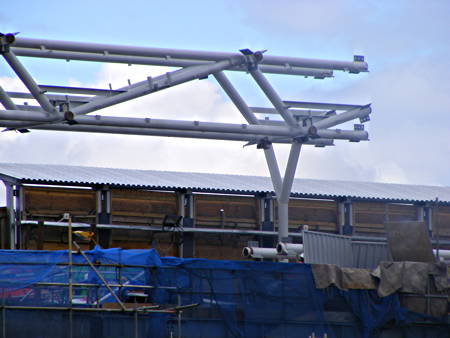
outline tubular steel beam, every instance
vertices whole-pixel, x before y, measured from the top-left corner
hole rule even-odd
[[[64,95],[52,94],[43,94],[51,101],[64,102],[77,103],[81,103],[83,104],[89,102],[92,98],[93,97],[85,96]],[[19,92],[12,92],[8,91],[7,93],[11,98],[28,99],[35,99],[32,94],[27,93]]]
[[[245,134],[208,132],[196,131],[174,130],[143,128],[111,127],[107,126],[83,125],[76,124],[72,125],[58,123],[52,124],[41,124],[38,122],[18,122],[14,121],[8,122],[0,121],[0,125],[9,129],[28,128],[28,129],[62,131],[80,132],[103,133],[115,134],[134,135],[157,136],[172,137],[191,138],[217,140],[236,141],[258,143],[261,139],[266,138],[264,135],[257,135]],[[333,140],[329,139],[319,139],[310,139],[304,144],[322,146],[329,146],[333,145]],[[278,139],[274,138],[273,142],[278,143],[291,143],[290,138],[286,138]]]
[[[313,126],[316,128],[322,129],[332,127],[337,125],[343,123],[350,121],[356,118],[360,118],[367,117],[371,113],[371,109],[370,105],[362,107],[353,109],[337,115],[335,115],[314,123]]]
[[[59,50],[81,52],[105,54],[115,54],[133,56],[141,56],[183,59],[209,61],[219,61],[233,57],[240,54],[235,53],[219,52],[213,52],[186,50],[163,48],[141,47],[92,43],[74,42],[16,37],[15,41],[13,46],[25,48]],[[364,72],[368,71],[368,66],[366,62],[323,60],[291,57],[271,56],[264,56],[262,64],[283,66],[288,65],[292,67],[299,67],[348,71],[354,73]]]
[[[358,108],[362,108],[365,106],[363,105],[342,104],[338,103],[322,103],[312,102],[290,101],[283,101],[286,106],[294,108],[308,108],[317,109],[338,110],[349,110]]]
[[[43,94],[31,75],[28,72],[13,53],[10,51],[2,54],[5,59],[33,96],[39,103],[43,109],[54,114],[56,114],[55,108],[50,102],[47,97]]]
[[[94,95],[109,96],[125,92],[122,90],[103,89],[91,88],[74,87],[60,86],[42,85],[38,85],[40,89],[44,92],[63,93],[81,94],[90,95]]]
[[[86,61],[101,62],[129,64],[175,67],[186,67],[205,64],[215,62],[213,61],[206,61],[170,58],[165,57],[163,58],[119,55],[86,53],[63,51],[22,48],[11,48],[17,56],[45,58]],[[297,67],[292,67],[288,65],[260,65],[261,72],[268,73],[277,74],[296,75],[309,77],[310,76],[319,79],[329,78],[333,76],[333,71],[326,69],[317,69]],[[232,71],[239,71],[248,72],[247,68],[243,66],[236,66],[226,69]]]
[[[198,66],[189,67],[169,73],[135,84],[128,90],[124,92],[110,97],[96,98],[96,97],[90,102],[84,105],[75,108],[72,112],[76,115],[85,114],[139,97],[170,87],[196,79],[202,78],[209,75],[220,71],[232,65],[242,64],[245,61],[242,55],[231,59],[217,62],[213,64],[209,64]]]
[[[274,106],[275,108],[286,122],[289,126],[297,126],[298,124],[297,122],[288,111],[286,106],[283,103],[277,92],[275,91],[266,78],[258,69],[253,69],[255,70],[250,70],[250,73],[254,79]]]
[[[18,108],[15,104],[11,99],[9,95],[5,92],[3,88],[0,85],[0,102],[3,105],[5,109],[12,110],[18,110]]]

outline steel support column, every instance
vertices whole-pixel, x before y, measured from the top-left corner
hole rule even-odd
[[[111,192],[108,187],[105,186],[98,190],[97,191],[97,224],[112,224],[111,211]],[[112,229],[105,229],[97,228],[97,241],[102,248],[108,248],[111,246],[112,238]]]
[[[8,247],[11,249],[17,249],[18,224],[15,205],[14,186],[12,183],[4,182],[6,189],[6,205],[8,221],[8,226],[7,224],[8,232]]]
[[[261,231],[275,231],[274,220],[274,205],[272,196],[269,194],[264,194],[266,195],[257,196],[259,204],[260,214],[260,221],[261,219],[260,228]],[[267,248],[272,248],[276,243],[275,238],[264,236],[260,236],[259,240],[260,244],[260,247]]]
[[[179,213],[183,212],[183,228],[191,228],[195,226],[194,221],[194,201],[192,193],[187,192],[180,195],[181,203]],[[182,242],[180,250],[180,257],[187,258],[191,258],[195,257],[195,234],[192,232],[182,232]]]

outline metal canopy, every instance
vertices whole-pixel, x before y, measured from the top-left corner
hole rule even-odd
[[[371,111],[370,105],[284,101],[266,78],[265,73],[309,76],[319,79],[332,77],[335,70],[356,73],[369,71],[363,56],[355,56],[353,61],[322,60],[268,55],[263,51],[253,52],[245,48],[238,53],[199,51],[60,41],[17,37],[13,34],[0,34],[0,53],[29,91],[23,93],[7,92],[0,87],[0,102],[5,107],[0,112],[0,127],[27,133],[31,129],[64,131],[163,136],[241,141],[264,150],[279,208],[279,238],[282,242],[288,238],[288,201],[302,145],[313,145],[320,147],[332,145],[335,139],[356,142],[368,140],[368,135],[362,124],[355,124],[353,130],[332,129],[341,124],[358,118],[360,123],[368,122]],[[99,110],[194,80],[206,78],[212,74],[248,123],[222,123],[203,121],[171,120],[147,118],[118,117],[90,114]],[[86,88],[38,84],[23,65],[17,56],[26,57],[149,65],[173,67],[180,67],[162,75],[117,89]],[[273,107],[249,107],[227,77],[225,71],[247,72],[255,81],[271,103]],[[292,144],[285,173],[282,178],[273,148],[272,143]],[[13,102],[14,98],[34,99],[38,105],[20,105]],[[259,114],[278,114],[282,121],[268,121]]]

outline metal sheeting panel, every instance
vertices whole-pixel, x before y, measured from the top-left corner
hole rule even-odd
[[[386,243],[364,242],[352,242],[353,262],[353,267],[357,268],[372,269],[376,268],[380,262],[385,261],[393,261],[390,254]]]
[[[120,169],[59,165],[19,164],[9,163],[0,163],[0,178],[20,180],[27,183],[73,185],[109,185],[127,188],[139,188],[171,190],[181,188],[204,192],[216,192],[238,194],[252,194],[260,192],[273,192],[272,182],[268,177],[216,174],[142,170]],[[339,198],[350,198],[410,203],[417,202],[433,202],[437,197],[441,203],[450,203],[450,187],[428,186],[363,182],[354,182],[307,179],[295,179],[293,184],[292,193],[293,197],[334,199]]]
[[[353,267],[352,243],[350,237],[309,231],[303,231],[303,237],[304,255],[305,263],[318,264],[334,264],[343,267]]]

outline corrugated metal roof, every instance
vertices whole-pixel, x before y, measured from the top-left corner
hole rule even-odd
[[[185,188],[194,191],[245,194],[252,194],[260,192],[273,192],[270,177],[234,175],[144,170],[122,169],[76,166],[0,163],[0,177],[18,180],[25,183],[73,185],[107,185],[126,188],[142,188],[168,190]],[[295,179],[292,191],[293,197],[371,199],[404,202],[420,202],[433,201],[437,198],[444,203],[450,203],[450,187],[360,182],[308,179]]]

